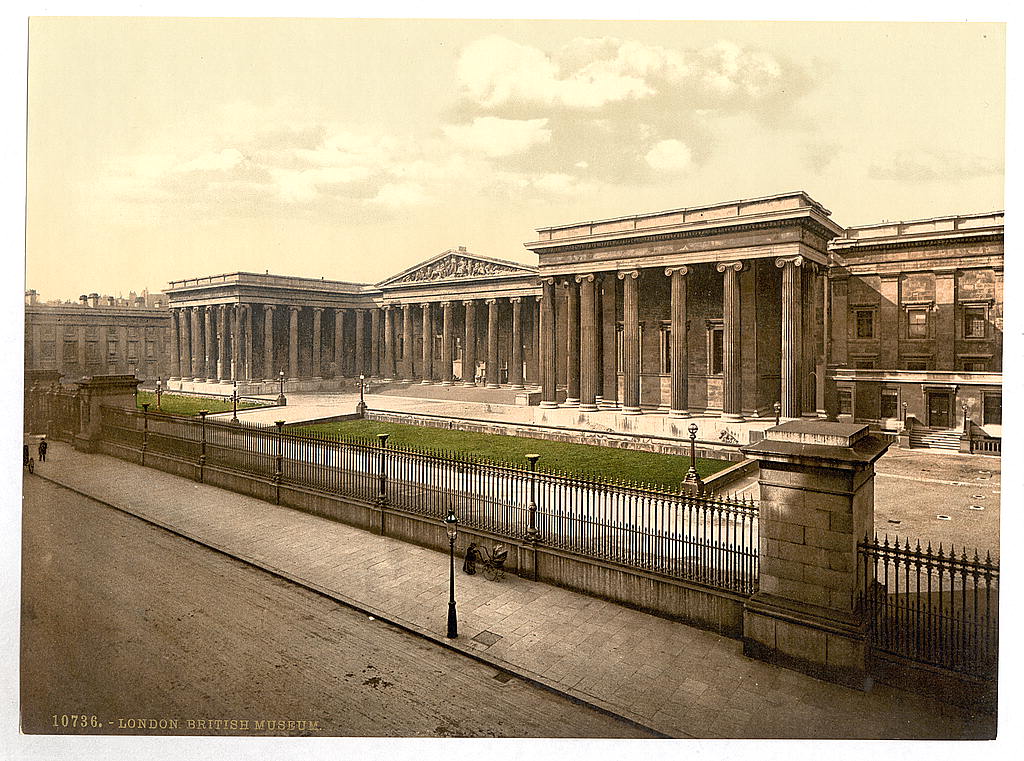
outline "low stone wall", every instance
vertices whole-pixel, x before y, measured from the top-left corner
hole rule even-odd
[[[735,638],[742,637],[744,596],[631,568],[584,557],[547,547],[499,536],[479,529],[460,527],[457,549],[462,556],[471,541],[490,549],[499,542],[510,549],[506,566],[508,572],[577,591]],[[147,451],[143,462],[147,466],[273,503],[300,510],[362,529],[447,553],[449,544],[445,527],[440,520],[370,504],[355,499],[320,492],[287,483],[278,485],[272,480],[209,465],[200,468],[198,463]],[[142,453],[137,449],[103,440],[100,445],[103,453],[136,463],[143,463]]]
[[[883,653],[873,652],[869,661],[869,669],[873,680],[901,689],[934,697],[938,700],[989,714],[997,709],[997,685],[995,680],[983,680],[921,663],[916,663]]]

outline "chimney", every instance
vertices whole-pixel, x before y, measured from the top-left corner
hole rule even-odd
[[[458,252],[462,253],[466,253],[466,247],[464,246],[458,246],[457,248]]]
[[[99,294],[95,293],[90,293],[88,297],[89,305],[94,308],[99,306]]]
[[[78,297],[78,299],[82,306],[88,306],[88,296],[84,294],[83,294]]]
[[[25,294],[27,304],[34,306],[38,304],[38,292],[33,289],[29,289]]]
[[[106,302],[107,306],[115,306],[116,302],[115,298],[112,296],[107,296],[106,298]]]

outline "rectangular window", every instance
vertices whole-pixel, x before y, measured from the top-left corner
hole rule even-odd
[[[619,374],[623,373],[624,361],[623,357],[624,347],[624,327],[620,322],[616,329],[616,364]],[[641,322],[638,327],[639,329],[638,345],[639,355],[638,359],[639,367],[643,372],[645,354],[644,349],[645,325]]]
[[[874,360],[856,360],[854,364],[855,369],[874,369],[875,365]]]
[[[98,341],[88,341],[86,344],[86,353],[87,361],[95,362],[100,360],[100,350]]]
[[[152,361],[155,357],[155,342],[152,340],[146,340],[146,358]]]
[[[967,372],[988,372],[988,360],[963,360],[963,369]]]
[[[983,410],[983,424],[1001,425],[1001,395],[989,394],[984,395]]]
[[[965,338],[986,338],[986,327],[987,319],[985,307],[964,307],[964,329],[963,333]]]
[[[113,359],[117,358],[118,354],[118,343],[115,339],[107,342],[108,352],[108,358]]]
[[[898,392],[894,390],[883,390],[881,393],[880,408],[880,419],[894,418],[898,417]]]
[[[711,375],[722,375],[724,366],[724,328],[720,325],[713,325],[709,327],[708,340],[708,373]]]
[[[77,361],[77,347],[78,349],[77,341],[65,341],[63,345],[63,357],[65,362],[73,362]]]
[[[911,371],[924,371],[928,370],[928,360],[908,360],[906,363],[906,370]]]
[[[128,341],[128,355],[127,357],[129,362],[137,362],[139,357],[138,352],[138,341]]]
[[[51,340],[41,342],[41,359],[48,360],[53,360],[55,357],[55,342]]]
[[[908,338],[928,338],[928,320],[927,322],[928,313],[926,309],[910,309],[908,312]]]
[[[671,323],[662,323],[660,327],[660,372],[663,374],[671,374]]]
[[[855,314],[856,328],[856,338],[861,339],[869,339],[874,338],[874,310],[857,310]]]
[[[852,415],[852,393],[849,391],[838,391],[839,414],[844,415]]]

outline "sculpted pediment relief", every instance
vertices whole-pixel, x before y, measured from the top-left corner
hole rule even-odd
[[[388,285],[397,285],[411,283],[502,275],[532,274],[531,270],[490,260],[480,259],[455,253],[449,253],[408,272],[384,282]]]

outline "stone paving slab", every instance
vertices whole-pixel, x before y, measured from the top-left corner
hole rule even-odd
[[[737,641],[556,587],[511,576],[497,583],[458,572],[459,640],[446,640],[448,556],[434,551],[105,456],[80,453],[55,441],[46,463],[37,464],[37,474],[311,588],[436,641],[671,736],[710,738],[967,738],[992,736],[995,718],[973,716],[959,708],[879,684],[866,694],[745,658]],[[485,630],[500,637],[490,646],[472,639]]]

